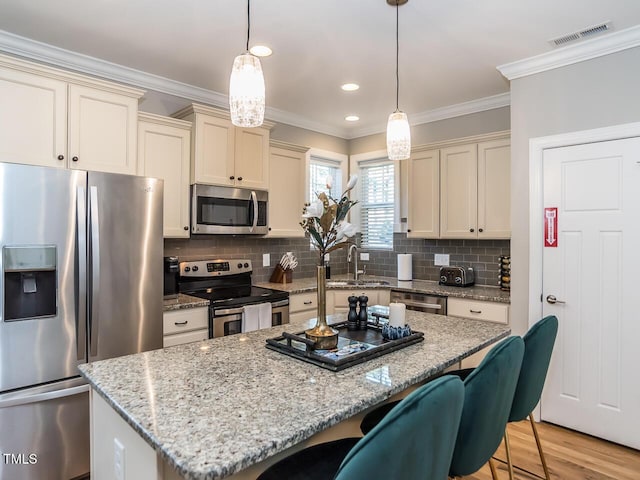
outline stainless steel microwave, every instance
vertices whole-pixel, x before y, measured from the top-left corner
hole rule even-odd
[[[254,234],[263,235],[268,233],[268,191],[196,184],[192,188],[191,219],[191,232],[197,234]]]

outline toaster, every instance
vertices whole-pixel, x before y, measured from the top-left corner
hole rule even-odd
[[[464,287],[473,285],[475,281],[475,274],[472,267],[462,267],[449,266],[440,268],[440,279],[439,284],[443,285]]]

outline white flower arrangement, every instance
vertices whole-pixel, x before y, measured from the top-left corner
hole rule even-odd
[[[350,200],[347,195],[355,186],[357,182],[357,175],[351,175],[346,189],[342,194],[339,200],[331,196],[330,192],[332,184],[332,178],[327,176],[326,183],[329,194],[323,192],[316,195],[318,200],[304,205],[302,219],[300,224],[309,235],[313,244],[319,252],[319,266],[323,265],[326,254],[338,249],[347,247],[352,243],[348,239],[354,236],[356,232],[356,227],[345,220],[350,208],[358,202]]]

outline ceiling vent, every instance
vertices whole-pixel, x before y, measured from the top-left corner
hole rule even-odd
[[[603,23],[589,27],[579,31],[567,34],[549,41],[554,47],[560,47],[579,40],[583,40],[612,30],[611,20]]]

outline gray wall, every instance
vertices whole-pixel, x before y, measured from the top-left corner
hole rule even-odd
[[[529,302],[538,302],[539,298],[529,298],[528,266],[529,248],[529,216],[541,212],[529,212],[529,140],[533,138],[640,121],[640,97],[638,90],[640,83],[640,47],[628,50],[511,81],[511,115],[512,229],[511,252],[512,258],[511,321],[513,332],[519,335],[527,330]]]

